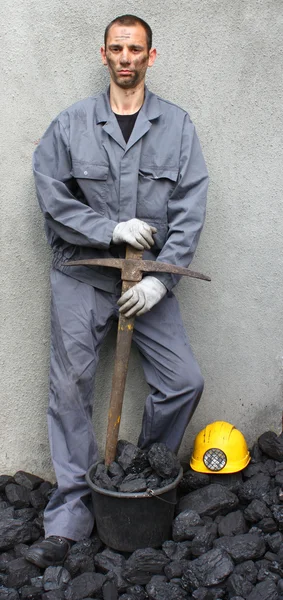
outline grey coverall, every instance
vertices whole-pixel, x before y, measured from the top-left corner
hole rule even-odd
[[[97,448],[92,423],[92,399],[95,374],[100,346],[114,319],[118,317],[117,300],[122,292],[119,271],[100,267],[67,267],[64,262],[71,259],[124,256],[125,247],[111,244],[112,234],[117,223],[136,217],[157,228],[154,245],[143,257],[187,267],[192,260],[204,221],[208,176],[198,139],[193,125],[186,111],[146,90],[144,102],[127,145],[110,105],[108,92],[80,101],[61,113],[50,125],[35,151],[33,165],[39,204],[44,215],[47,238],[53,249],[52,274],[50,396],[48,419],[51,452],[58,486],[45,511],[45,536],[58,535],[76,540],[89,536],[93,526],[89,492],[84,477],[89,466],[97,460]],[[143,448],[156,441],[163,441],[174,451],[178,450],[186,427],[199,401],[203,387],[203,379],[189,344],[182,322],[177,301],[171,290],[178,281],[178,276],[152,273],[165,284],[169,292],[150,312],[136,318],[133,338],[140,351],[146,380],[151,391],[146,401],[139,444]]]

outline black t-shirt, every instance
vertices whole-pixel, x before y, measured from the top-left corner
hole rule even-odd
[[[122,132],[124,138],[126,143],[127,143],[134,127],[135,122],[137,118],[139,111],[136,112],[136,113],[128,115],[122,115],[114,113],[116,117]]]

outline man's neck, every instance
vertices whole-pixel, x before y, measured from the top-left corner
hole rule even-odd
[[[119,87],[113,82],[111,80],[110,87],[110,104],[112,109],[114,113],[122,115],[133,114],[137,112],[141,107],[144,101],[144,96],[145,92],[144,87],[144,80],[134,88],[130,89],[123,89]]]

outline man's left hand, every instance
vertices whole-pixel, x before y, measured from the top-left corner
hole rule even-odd
[[[143,280],[135,285],[121,296],[118,302],[120,309],[120,313],[127,317],[140,316],[148,311],[166,295],[167,289],[163,283],[153,276],[146,276]]]

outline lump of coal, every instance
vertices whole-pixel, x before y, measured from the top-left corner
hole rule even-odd
[[[64,592],[61,590],[52,590],[42,594],[42,600],[65,600]],[[27,600],[31,600],[30,598]]]
[[[109,475],[108,475],[106,466],[102,464],[99,464],[96,469],[96,470],[95,474],[93,478],[93,482],[96,486],[112,491],[117,491],[114,485],[113,486],[113,481]]]
[[[209,551],[193,561],[191,561],[182,578],[182,587],[187,591],[191,592],[195,590],[200,586],[204,587],[217,585],[226,579],[232,572],[234,568],[233,561],[225,550],[218,548]]]
[[[81,574],[87,572],[91,572],[95,570],[94,566],[93,557],[82,554],[73,554],[69,553],[64,563],[64,566],[73,578],[76,575]]]
[[[267,459],[264,464],[265,464],[266,471],[269,475],[273,477],[275,475],[276,469],[276,464],[275,460],[271,459]],[[280,464],[279,466],[281,467],[282,465]]]
[[[149,548],[144,549],[138,549],[128,559],[124,570],[123,575],[130,583],[142,585],[149,583],[149,582],[153,574],[162,574],[164,568],[170,561],[162,551]]]
[[[147,452],[128,442],[124,442],[122,448],[118,454],[117,452],[117,461],[122,468],[126,475],[132,473],[136,474],[140,473],[149,466],[149,464],[147,456]]]
[[[218,523],[218,530],[219,536],[230,536],[239,534],[243,534],[247,532],[247,525],[242,511],[238,510],[230,513],[220,519]]]
[[[120,476],[122,477],[124,476],[124,472],[122,468],[117,462],[113,461],[109,466],[108,471],[108,475],[113,478],[114,477]]]
[[[67,585],[71,578],[70,574],[67,569],[59,566],[50,566],[45,570],[43,580],[43,584],[45,591],[48,591],[58,589],[65,589]]]
[[[277,530],[277,525],[275,521],[271,518],[269,517],[267,517],[262,519],[257,523],[257,527],[263,532],[267,534],[276,532]]]
[[[238,493],[240,500],[245,501],[245,502],[250,501],[254,499],[263,499],[265,495],[269,492],[270,488],[270,476],[266,474],[260,473],[252,477],[243,483],[240,488]]]
[[[243,477],[244,479],[248,479],[260,473],[266,473],[267,471],[266,466],[265,468],[265,463],[259,462],[257,463],[249,463],[247,467],[243,470]]]
[[[282,531],[283,529],[283,505],[273,505],[272,509],[272,513],[275,520],[278,525],[279,530]]]
[[[164,567],[164,573],[169,580],[173,579],[174,578],[179,578],[183,575],[184,571],[188,566],[189,561],[187,560],[174,560]]]
[[[126,589],[127,585],[122,575],[125,565],[126,561],[124,557],[120,554],[111,550],[110,548],[106,548],[104,551],[96,555],[94,559],[95,568],[100,571],[104,574],[115,575],[115,584],[118,590],[122,591]]]
[[[201,516],[207,515],[214,517],[219,514],[225,514],[237,507],[239,503],[237,496],[224,487],[218,484],[212,484],[199,490],[196,490],[188,494],[181,499],[177,507],[177,512],[178,514],[184,510],[189,509],[196,511]]]
[[[24,471],[18,471],[14,476],[14,480],[18,485],[22,486],[31,491],[35,489],[41,485],[44,481],[43,479],[37,476]]]
[[[66,600],[80,600],[89,596],[92,596],[96,593],[100,591],[105,580],[105,576],[101,574],[92,572],[90,573],[85,573],[77,577],[70,582],[65,592],[65,596]]]
[[[281,532],[277,532],[275,533],[269,534],[265,536],[265,540],[268,546],[272,552],[277,553],[279,552],[281,546],[281,544],[283,548],[283,537]]]
[[[30,492],[29,496],[30,504],[38,511],[43,510],[47,504],[47,500],[45,496],[43,495],[39,489],[35,489]]]
[[[187,509],[179,514],[174,520],[172,528],[173,528],[172,535],[174,542],[180,542],[186,540],[192,540],[203,525],[203,521],[202,520],[197,512],[193,510]]]
[[[1,599],[4,600],[19,600],[19,595],[16,589],[6,587],[1,585],[0,587]]]
[[[246,519],[252,523],[255,523],[259,521],[265,517],[271,517],[271,511],[263,501],[255,499],[249,505],[245,510],[244,513]]]
[[[266,548],[264,538],[257,534],[247,533],[249,534],[242,534],[234,536],[224,536],[214,541],[214,548],[221,548],[229,554],[236,563],[240,563],[247,560],[255,560],[262,557],[264,555]]]
[[[250,594],[253,589],[252,583],[242,575],[233,573],[229,577],[227,583],[227,588],[231,596],[238,596],[246,598]]]
[[[123,481],[123,476],[119,475],[117,475],[113,477],[112,476],[111,481],[112,484],[118,491],[119,487]]]
[[[170,485],[175,481],[175,477],[170,477],[172,478],[163,479],[161,480],[160,487],[162,488]]]
[[[1,512],[0,525],[0,551],[11,549],[15,544],[22,543],[28,543],[36,540],[40,537],[40,532],[34,523],[28,519],[27,519],[25,515],[17,515],[13,508],[9,508]]]
[[[46,567],[43,578],[43,586],[46,592],[48,592],[51,590],[63,590],[67,587],[67,583],[70,581],[71,577],[70,573],[63,567]]]
[[[119,458],[122,452],[125,447],[129,442],[125,440],[121,439],[119,439],[117,445],[116,450],[116,454],[115,461],[118,462],[118,458]]]
[[[283,436],[282,432],[278,437],[275,432],[271,431],[267,431],[261,435],[258,439],[258,444],[260,449],[269,457],[274,459],[279,462],[283,462]]]
[[[4,552],[0,554],[0,572],[5,572],[7,567],[8,563],[12,561],[14,557],[13,556],[13,555],[7,552]]]
[[[25,560],[24,558],[18,558],[8,563],[7,570],[7,587],[17,588],[22,586],[28,583],[31,577],[35,577],[40,574],[39,568]]]
[[[195,536],[192,542],[191,549],[192,555],[196,557],[200,556],[205,553],[209,550],[212,549],[213,543],[217,536],[217,523],[212,523],[202,526]]]
[[[29,498],[29,492],[26,487],[19,486],[21,485],[11,483],[6,486],[5,491],[7,497],[9,502],[14,506],[17,508],[28,507],[30,503]]]
[[[26,585],[27,586],[23,586],[20,588],[21,600],[42,600],[43,596],[42,595],[42,590],[41,590],[34,586]]]
[[[119,491],[125,493],[129,493],[142,492],[146,490],[147,488],[147,484],[146,480],[142,477],[135,477],[135,478],[129,481],[125,481],[125,479],[119,486]]]
[[[162,548],[163,551],[166,555],[172,561],[181,561],[185,559],[189,559],[191,553],[190,550],[190,542],[186,541],[177,543],[171,540],[168,540],[163,543]]]
[[[92,557],[94,557],[97,553],[101,547],[102,543],[98,536],[95,535],[90,538],[81,540],[82,541],[77,542],[72,546],[70,550],[69,555],[83,554]]]
[[[156,474],[153,474],[149,476],[146,481],[147,481],[147,488],[154,490],[160,488],[162,480],[160,476]]]
[[[3,474],[4,475],[0,475],[0,493],[4,491],[7,484],[10,483],[14,483],[14,479],[12,476]]]
[[[278,600],[278,592],[277,594],[276,584],[268,579],[265,580],[257,584],[247,598],[247,600]]]
[[[149,599],[156,600],[180,600],[183,598],[187,598],[187,595],[185,591],[177,585],[173,583],[168,583],[160,581],[161,582],[151,582],[146,586],[146,590]]]
[[[251,560],[247,560],[249,561],[245,561],[240,564],[236,565],[234,571],[235,574],[239,574],[249,581],[254,585],[256,583],[257,579],[257,575],[258,571],[253,561]]]
[[[111,578],[104,582],[102,589],[103,600],[118,600],[118,593],[117,584],[114,577]]]
[[[48,500],[50,496],[55,490],[51,483],[48,481],[44,481],[39,487],[38,489],[43,496]]]
[[[192,593],[192,600],[220,600],[225,597],[224,596],[225,592],[223,589],[214,587],[212,588],[200,587]],[[245,600],[241,597],[234,597],[229,600]]]
[[[210,484],[210,477],[208,474],[196,472],[189,468],[184,474],[180,482],[179,487],[182,493],[188,493],[195,490]]]
[[[179,460],[176,455],[174,455],[166,445],[162,443],[154,443],[150,448],[148,455],[148,459],[151,466],[155,472],[163,478],[175,478],[178,474],[180,470],[180,464]]]
[[[122,555],[107,548],[104,551],[96,555],[94,559],[95,566],[99,568],[103,573],[107,573],[109,571],[115,571],[125,567],[126,560]]]
[[[134,600],[145,600],[147,599],[147,595],[143,587],[139,585],[135,585],[133,586],[129,586],[127,589],[128,594],[132,594],[131,599]]]

